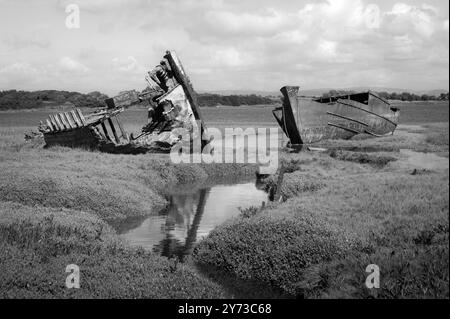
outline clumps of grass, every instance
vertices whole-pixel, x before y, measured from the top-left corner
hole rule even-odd
[[[326,186],[325,182],[322,178],[300,171],[295,171],[291,173],[284,173],[283,178],[281,186],[280,194],[284,200],[291,198],[303,193],[314,192],[318,191]],[[270,194],[274,194],[277,192],[278,174],[269,177],[264,180],[264,190]]]
[[[344,151],[357,152],[373,153],[380,152],[399,152],[401,148],[398,142],[399,136],[391,135],[379,138],[375,138],[371,137],[368,139],[361,140],[361,138],[357,139],[356,137],[360,135],[356,135],[356,136],[349,140],[325,140],[320,142],[315,145],[325,148],[329,151],[335,151],[340,150]]]
[[[428,175],[393,177],[384,181],[384,187],[379,184],[372,187],[371,191],[361,192],[358,210],[363,214],[355,217],[355,221],[360,220],[360,224],[368,239],[378,247],[414,247],[418,244],[427,242],[426,236],[434,244],[444,244],[443,238],[448,235],[449,228],[448,205],[448,195],[449,191],[448,174],[438,178],[434,175]],[[431,231],[433,235],[425,235]]]
[[[194,253],[195,260],[202,265],[218,268],[244,279],[259,280],[292,296],[311,298],[365,298],[369,297],[388,298],[433,297],[448,298],[448,247],[449,229],[448,206],[448,174],[431,174],[412,176],[408,174],[381,171],[376,174],[344,175],[328,181],[328,185],[319,192],[306,192],[276,206],[276,210],[268,208],[248,218],[235,220],[217,228],[199,245]],[[377,296],[365,287],[366,266],[373,263],[379,265],[381,270],[381,287]],[[323,229],[329,230],[333,235],[318,236]],[[300,174],[304,172],[297,171],[291,174]],[[354,236],[344,235],[355,232]],[[309,228],[308,219],[313,226]],[[328,240],[335,242],[328,245]]]
[[[419,175],[430,174],[431,172],[430,170],[424,169],[419,169],[415,168],[410,174],[411,175]]]
[[[281,186],[281,195],[285,199],[291,198],[300,194],[310,192],[315,192],[327,186],[321,178],[297,171],[292,173],[284,175],[283,182]]]
[[[43,171],[38,172],[16,171],[3,173],[0,183],[0,196],[3,200],[20,203],[31,206],[38,205],[49,207],[74,209],[94,213],[106,220],[110,220],[130,216],[139,216],[148,214],[152,208],[164,206],[164,200],[158,193],[142,184],[130,181],[125,181],[114,178],[101,178],[96,176],[88,177],[77,176],[76,173],[60,171]]]
[[[115,155],[61,147],[54,147],[48,149],[21,147],[28,144],[23,141],[23,131],[20,131],[20,150],[16,152],[14,147],[7,147],[4,151],[0,151],[0,165],[4,173],[0,182],[0,196],[3,200],[16,202],[31,206],[38,205],[48,207],[74,209],[94,213],[107,221],[147,215],[162,208],[166,204],[163,194],[168,185],[197,182],[204,180],[209,176],[233,176],[252,175],[256,169],[255,164],[172,164],[167,154],[123,155]],[[16,143],[17,131],[7,132],[8,139],[3,140],[3,130],[0,130],[0,146],[10,141]]]
[[[286,160],[282,162],[284,173],[291,173],[296,171],[301,170],[301,165],[305,162],[300,159],[292,158],[288,159],[290,160]]]
[[[369,164],[375,167],[382,168],[390,162],[398,160],[395,157],[383,155],[366,153],[359,152],[355,152],[339,150],[331,150],[329,153],[330,157],[340,160],[354,162],[362,164]]]
[[[44,256],[54,256],[58,255],[78,252],[79,253],[94,254],[108,246],[108,249],[117,249],[122,243],[111,228],[97,217],[91,214],[79,211],[63,209],[54,209],[36,206],[31,207],[11,202],[0,202],[0,240],[6,243],[17,245],[24,248],[31,248],[40,252]]]
[[[271,214],[266,213],[243,219],[239,219],[218,227],[194,249],[193,258],[198,264],[212,266],[230,272],[243,279],[250,280],[259,280],[282,290],[289,295],[297,295],[296,283],[303,270],[312,265],[342,257],[350,250],[359,244],[355,238],[344,232],[338,231],[319,217],[307,213],[292,218],[284,216],[277,216],[275,211]]]
[[[372,298],[388,298],[392,299],[407,298],[449,298],[449,248],[447,243],[443,245],[404,249],[395,248],[391,249],[386,248],[378,250],[372,254],[352,254],[343,259],[337,260],[311,267],[304,272],[302,280],[299,284],[298,289],[304,298],[357,298],[361,299]],[[376,264],[380,270],[380,289],[369,289],[364,285],[367,274],[365,270],[368,264]]]
[[[199,164],[199,165],[206,175],[210,177],[219,178],[225,177],[228,178],[248,176],[253,176],[258,169],[258,165],[254,164],[227,163],[222,163],[204,164]]]
[[[0,298],[219,298],[224,296],[223,290],[208,280],[201,278],[188,266],[173,263],[167,259],[139,249],[132,249],[123,244],[110,227],[94,215],[78,211],[40,207],[29,207],[16,203],[0,202]],[[69,289],[65,288],[66,268],[70,264],[75,264],[80,267],[80,289]]]
[[[337,148],[340,150],[355,152],[373,153],[376,152],[399,152],[400,150],[401,149],[397,146],[393,145],[386,144],[388,145],[361,145],[341,146]]]
[[[253,216],[254,216],[260,212],[261,208],[256,207],[254,206],[250,206],[252,207],[244,208],[240,208],[239,206],[240,215],[238,215],[242,218],[249,218]]]
[[[125,249],[114,251],[99,250],[96,254],[74,253],[41,258],[36,250],[24,248],[0,242],[0,298],[115,298],[179,298],[183,299],[198,298],[221,298],[225,296],[223,290],[215,284],[206,279],[200,277],[186,265],[177,265],[175,269],[173,263],[167,259],[142,250]],[[66,266],[70,264],[76,264],[80,269],[80,289],[66,289],[65,284],[67,275]]]
[[[433,145],[440,146],[446,146],[448,150],[449,144],[449,136],[448,131],[446,132],[438,132],[434,133],[434,132],[426,134],[425,142]]]

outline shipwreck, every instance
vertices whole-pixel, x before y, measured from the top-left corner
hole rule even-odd
[[[367,134],[376,137],[392,134],[398,123],[400,111],[372,91],[324,98],[303,97],[298,95],[299,86],[285,86],[280,90],[283,95],[283,105],[274,109],[273,114],[276,120],[289,140],[289,145],[298,145],[315,143],[327,139],[348,139],[358,134]]]
[[[117,96],[105,100],[106,107],[85,115],[80,109],[53,114],[39,124],[39,130],[43,135],[46,146],[58,145],[62,146],[87,148],[112,153],[136,154],[150,152],[169,152],[175,144],[187,141],[182,141],[183,136],[189,135],[189,143],[193,143],[195,139],[199,139],[202,152],[205,147],[210,147],[210,141],[208,137],[206,127],[198,106],[196,94],[189,79],[184,70],[182,65],[174,51],[167,51],[159,65],[149,72],[145,79],[149,85],[141,93],[134,90],[123,92]],[[144,104],[148,109],[148,120],[137,137],[126,132],[120,118],[120,114],[127,108],[137,104]]]

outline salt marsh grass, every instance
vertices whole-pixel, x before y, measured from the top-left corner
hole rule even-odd
[[[328,141],[323,144],[330,152],[280,153],[280,162],[287,168],[281,187],[282,201],[244,211],[240,216],[218,227],[196,247],[192,260],[186,264],[179,264],[141,249],[134,249],[121,241],[111,225],[127,217],[155,214],[166,204],[165,191],[170,185],[193,182],[200,183],[209,177],[253,175],[257,167],[243,164],[190,164],[174,165],[166,155],[115,155],[64,147],[42,148],[42,142],[24,142],[23,131],[34,129],[41,117],[31,112],[0,117],[0,298],[43,298],[68,297],[121,298],[214,298],[240,296],[224,284],[226,278],[237,278],[232,285],[239,287],[241,280],[252,280],[281,292],[272,296],[270,290],[264,297],[286,296],[310,298],[365,298],[371,296],[386,298],[436,297],[449,298],[448,243],[449,225],[448,214],[449,174],[448,167],[424,170],[420,174],[404,160],[403,149],[434,153],[448,157],[448,104],[430,105],[426,109],[414,106],[401,105],[403,115],[409,106],[412,113],[406,113],[407,125],[400,125],[392,136],[373,139],[361,137],[347,141]],[[270,108],[217,108],[205,109],[207,124],[221,126],[231,122],[242,127],[244,122],[256,126],[262,123],[273,124]],[[381,271],[381,288],[375,293],[364,287],[365,267],[370,263],[379,264]],[[81,268],[81,289],[65,289],[65,267],[73,262]],[[135,110],[122,116],[128,131],[138,132],[146,110]],[[266,188],[276,186],[277,174],[264,180]],[[435,118],[446,119],[447,123],[434,124]],[[429,113],[434,106],[439,110],[438,115]]]

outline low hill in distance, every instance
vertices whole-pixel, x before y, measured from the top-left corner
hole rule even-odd
[[[449,91],[444,89],[424,90],[414,90],[398,88],[380,87],[367,87],[362,86],[360,87],[338,88],[329,88],[307,89],[303,89],[300,84],[300,89],[299,94],[306,96],[316,96],[320,97],[332,90],[341,91],[346,91],[363,92],[368,91],[394,93],[400,94],[405,92],[410,94],[423,95],[438,96],[443,93],[448,93]],[[199,91],[200,93],[204,93],[224,95],[249,95],[254,94],[256,95],[273,97],[277,96],[281,96],[280,91],[246,90],[213,90],[211,91]]]
[[[77,92],[61,91],[57,90],[44,90],[31,92],[27,91],[7,90],[9,91],[0,91],[0,110],[10,110],[33,109],[58,106],[66,104],[66,105],[76,107],[89,107],[96,108],[105,106],[104,101],[108,96],[97,91],[86,94],[84,94]]]
[[[106,107],[104,101],[108,96],[97,91],[86,94],[75,92],[52,90],[44,90],[31,92],[25,91],[10,90],[6,91],[0,91],[0,110],[18,110],[48,108],[57,107],[61,106],[71,108],[69,107],[97,108]],[[225,105],[229,106],[252,105],[265,105],[279,103],[279,97],[270,98],[253,94],[251,95],[221,95],[204,93],[206,94],[198,94],[198,100],[199,106],[216,106]]]
[[[27,91],[7,90],[9,91],[0,91],[0,110],[19,110],[49,108],[59,107],[68,108],[99,108],[106,107],[104,100],[109,96],[96,91],[85,94],[76,92],[53,90]],[[263,105],[271,105],[279,103],[281,94],[276,92],[252,91],[219,91],[223,94],[213,93],[206,93],[201,91],[198,95],[198,104],[202,107],[228,106]],[[433,90],[428,93],[417,94],[401,90],[394,91],[381,88],[374,88],[371,90],[376,92],[383,98],[390,100],[413,101],[444,100],[448,100],[449,96],[448,92],[443,92],[443,90]],[[368,88],[359,87],[345,90],[326,89],[308,90],[300,90],[299,94],[305,96],[323,96],[325,97],[349,94],[368,90]]]

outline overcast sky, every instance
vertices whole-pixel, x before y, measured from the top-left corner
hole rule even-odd
[[[330,0],[326,1],[302,0],[179,0],[85,0],[81,1],[21,0],[0,0],[0,90],[16,88],[25,90],[58,89],[85,92],[96,90],[112,95],[123,89],[144,89],[146,72],[157,64],[166,49],[176,50],[196,90],[228,90],[233,89],[277,91],[283,84],[298,85],[307,89],[329,87],[339,88],[360,86],[389,87],[412,89],[449,89],[449,7],[447,0],[415,0],[400,2],[384,0]],[[78,4],[80,9],[80,28],[66,28],[66,6],[71,3]]]

